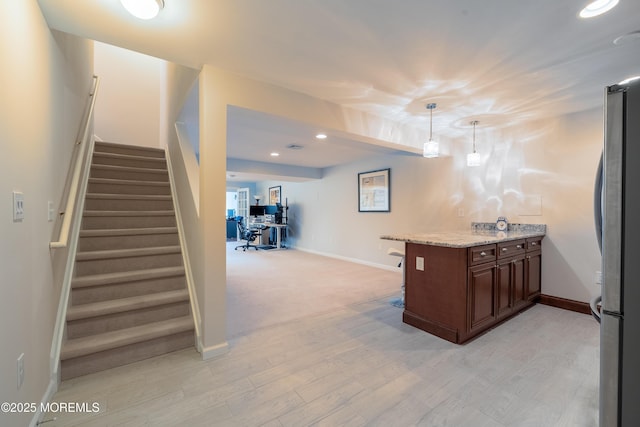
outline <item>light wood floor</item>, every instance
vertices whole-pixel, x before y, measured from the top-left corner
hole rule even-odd
[[[55,397],[58,402],[100,402],[99,414],[53,414],[59,418],[45,426],[360,426],[452,426],[456,427],[569,426],[584,427],[597,426],[599,327],[590,316],[538,305],[463,346],[454,345],[402,323],[400,309],[390,305],[388,296],[370,299],[365,297],[362,301],[351,301],[284,322],[278,314],[269,322],[267,314],[253,326],[245,323],[229,341],[230,349],[226,355],[204,362],[195,351],[187,350],[64,382]],[[315,260],[325,267],[325,280],[330,279],[333,268],[344,268],[339,261],[319,257]],[[295,250],[268,254],[277,262],[286,263]],[[287,310],[294,299],[287,299],[288,304],[263,307],[265,312]],[[228,310],[243,311],[231,298]],[[390,273],[383,270],[357,266],[375,273]],[[394,282],[388,290],[398,289]],[[279,300],[265,296],[265,301]]]

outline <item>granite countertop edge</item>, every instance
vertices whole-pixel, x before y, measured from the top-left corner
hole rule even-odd
[[[461,248],[491,244],[507,241],[523,239],[535,237],[541,237],[546,235],[546,225],[532,224],[509,224],[508,232],[500,232],[496,230],[494,223],[472,223],[471,230],[467,231],[436,232],[428,233],[410,233],[383,235],[379,238],[386,240],[403,241],[407,243],[412,243],[457,248]]]

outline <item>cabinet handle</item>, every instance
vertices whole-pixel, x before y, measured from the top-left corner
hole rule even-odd
[[[537,244],[537,242],[531,242],[531,246],[536,246]]]
[[[505,252],[509,249],[505,247],[506,248],[502,248],[502,251]]]
[[[485,257],[487,255],[486,252],[482,251],[480,254],[481,257]]]
[[[521,245],[517,245],[516,248],[518,249],[522,249],[522,246]]]

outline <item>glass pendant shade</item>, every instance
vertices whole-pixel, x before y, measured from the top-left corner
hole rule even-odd
[[[430,112],[430,127],[429,140],[423,144],[423,157],[428,158],[434,158],[439,156],[439,143],[433,140],[432,135],[432,121],[433,111],[436,107],[436,103],[430,103],[425,106]]]
[[[475,167],[480,165],[481,163],[481,159],[480,155],[476,150],[475,134],[475,130],[476,126],[479,122],[476,120],[469,123],[473,126],[473,152],[468,154],[467,155],[467,166],[471,167]]]
[[[467,154],[467,166],[472,167],[479,166],[481,163],[480,153],[474,152],[472,153]]]
[[[423,157],[427,158],[431,158],[438,157],[439,155],[439,145],[437,141],[434,141],[430,139],[430,140],[424,143],[423,146]]]
[[[121,3],[126,10],[134,16],[140,19],[146,20],[151,19],[158,15],[159,11],[164,7],[164,0],[120,0]]]

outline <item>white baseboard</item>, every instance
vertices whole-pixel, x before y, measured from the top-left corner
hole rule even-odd
[[[41,413],[41,408],[45,406],[53,397],[57,391],[58,387],[58,383],[53,377],[49,383],[48,387],[43,396],[39,406],[29,424],[29,427],[36,427],[40,421],[43,421],[42,418],[45,414]]]
[[[203,360],[208,360],[219,356],[224,354],[228,352],[228,344],[225,340],[225,342],[220,344],[208,347],[202,349],[201,354]]]
[[[355,263],[385,270],[390,271],[397,271],[399,270],[397,266],[390,266],[382,264],[376,263],[371,262],[359,259],[328,253],[318,251],[306,248],[296,247],[294,248],[301,251],[323,256]]]

